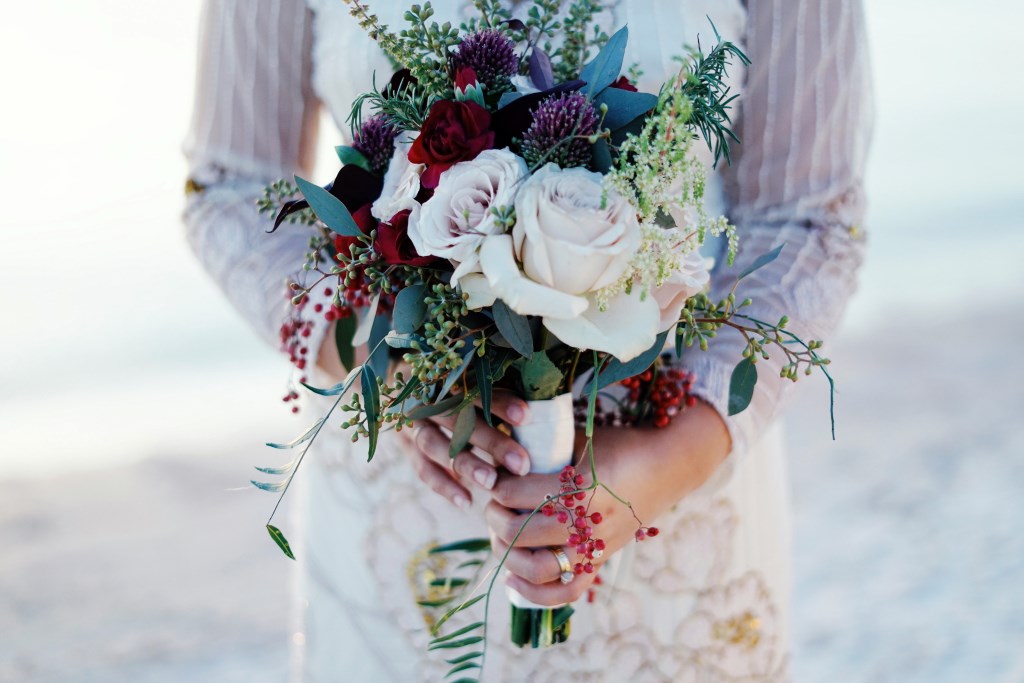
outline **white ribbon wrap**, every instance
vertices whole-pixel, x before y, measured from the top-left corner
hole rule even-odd
[[[572,463],[575,438],[575,424],[572,393],[567,393],[550,400],[528,402],[530,419],[527,424],[513,429],[513,436],[529,453],[531,466],[529,472],[545,474],[560,472],[565,466]],[[535,604],[525,598],[513,589],[506,587],[509,600],[517,607],[527,609],[543,609],[554,607]]]

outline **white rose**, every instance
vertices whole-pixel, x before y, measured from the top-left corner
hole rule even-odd
[[[384,177],[383,187],[380,197],[371,205],[371,215],[379,221],[388,221],[400,211],[409,207],[409,200],[414,201],[420,190],[420,177],[426,166],[422,164],[414,164],[408,160],[408,151],[413,141],[418,137],[418,133],[411,133],[403,136],[400,140],[396,140],[394,153]]]
[[[667,330],[677,322],[681,311],[688,299],[703,290],[710,280],[709,270],[714,260],[704,258],[696,249],[686,243],[686,237],[680,230],[672,229],[678,236],[677,251],[690,250],[680,257],[680,267],[664,280],[661,286],[653,289],[651,294],[658,304],[660,312],[659,332]]]
[[[643,237],[633,207],[613,189],[604,187],[602,175],[578,168],[564,170],[550,163],[525,182],[516,197],[516,223],[511,237],[505,235],[486,237],[479,254],[487,288],[475,278],[470,286],[472,302],[485,306],[490,297],[498,297],[519,314],[542,316],[544,325],[563,342],[574,347],[604,351],[626,361],[649,349],[656,339],[660,308],[651,297],[622,293],[612,298],[603,310],[597,305],[595,291],[615,283],[625,272]]]
[[[506,149],[482,151],[475,159],[455,164],[440,176],[439,183],[432,197],[424,203],[418,220],[409,224],[409,236],[420,255],[446,258],[458,264],[452,278],[455,284],[464,274],[479,271],[478,250],[485,236],[506,233],[506,227],[499,222],[490,209],[505,206],[511,208],[520,184],[528,175],[528,167],[524,160]]]
[[[626,270],[643,237],[633,206],[613,189],[604,187],[602,175],[582,168],[563,169],[550,162],[524,183],[516,198],[516,223],[512,232],[517,256],[529,278],[565,293],[581,295],[615,283]]]

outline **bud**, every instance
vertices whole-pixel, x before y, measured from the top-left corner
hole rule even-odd
[[[481,106],[484,106],[484,89],[482,84],[478,80],[476,72],[472,67],[466,66],[462,66],[457,69],[455,77],[455,97],[457,101],[471,101]]]

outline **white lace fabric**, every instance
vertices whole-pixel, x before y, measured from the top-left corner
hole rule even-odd
[[[788,314],[791,330],[807,339],[829,339],[854,288],[863,250],[863,169],[870,136],[872,104],[862,5],[856,0],[750,0],[745,36],[726,36],[743,45],[752,62],[740,91],[736,121],[742,144],[734,146],[734,163],[723,171],[726,211],[739,230],[741,249],[736,268],[717,267],[713,275],[713,293],[727,292],[739,270],[781,242],[787,243],[779,259],[743,281],[737,296],[755,300],[746,313],[770,323]],[[268,236],[269,218],[258,216],[253,205],[265,183],[311,169],[320,102],[349,96],[348,92],[314,93],[314,83],[323,90],[327,79],[314,80],[314,65],[326,40],[313,41],[313,14],[301,0],[207,0],[203,14],[195,109],[185,149],[192,178],[203,190],[191,196],[185,216],[188,239],[202,263],[241,313],[269,343],[278,344],[278,331],[288,312],[284,280],[296,274],[306,252],[310,230],[288,225]],[[743,453],[783,408],[790,383],[777,377],[785,356],[775,351],[770,361],[759,363],[759,382],[749,409],[727,420],[735,453]],[[729,379],[743,349],[740,335],[723,332],[707,352],[688,353],[683,362],[698,375],[696,393],[727,415]],[[665,56],[676,47],[666,38],[678,0],[654,0],[641,4],[625,0],[615,12],[629,19],[651,22]],[[367,43],[335,44],[332,55],[352,54],[352,80],[370,80],[362,65]],[[319,320],[308,347],[318,349],[327,325]],[[662,65],[644,64],[653,80],[672,63],[666,56]],[[338,103],[331,108],[336,120],[345,115]]]

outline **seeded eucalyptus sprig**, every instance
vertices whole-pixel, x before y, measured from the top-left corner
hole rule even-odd
[[[257,199],[257,210],[261,214],[277,215],[286,202],[302,199],[297,185],[285,178],[272,183],[264,188],[262,196]],[[293,212],[284,220],[289,223],[311,225],[315,224],[317,219],[312,210],[308,208]]]
[[[556,81],[568,81],[578,77],[583,67],[591,56],[592,49],[598,51],[609,41],[609,36],[594,23],[595,17],[604,8],[599,0],[575,0],[569,7],[565,18],[561,23],[563,42],[556,49],[551,41],[546,41],[545,50],[551,57]]]

